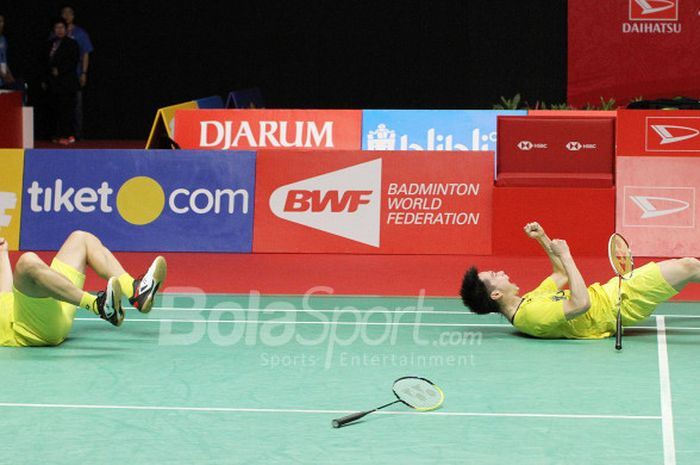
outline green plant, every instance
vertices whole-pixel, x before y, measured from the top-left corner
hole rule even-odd
[[[521,97],[518,92],[512,99],[508,99],[502,96],[500,98],[500,103],[494,105],[492,109],[509,110],[515,110],[519,108]]]
[[[549,108],[551,110],[572,110],[573,108],[568,103],[564,102],[563,103],[559,103],[551,104]]]
[[[616,108],[616,103],[615,99],[611,98],[609,100],[605,100],[602,96],[600,97],[601,105],[599,109],[602,110],[606,111],[613,110]]]

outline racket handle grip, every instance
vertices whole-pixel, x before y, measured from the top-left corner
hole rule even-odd
[[[375,410],[369,410],[367,411],[359,412],[355,413],[339,418],[332,420],[332,424],[333,428],[339,428],[343,426],[348,423],[355,421],[373,412]]]
[[[615,349],[619,351],[620,350],[622,349],[622,322],[619,313],[617,318],[616,325],[616,330]]]

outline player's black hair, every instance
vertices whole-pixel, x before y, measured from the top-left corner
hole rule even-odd
[[[460,295],[463,302],[472,312],[479,314],[484,314],[500,312],[500,306],[490,297],[490,293],[482,280],[478,276],[479,270],[473,266],[464,274],[460,291]]]

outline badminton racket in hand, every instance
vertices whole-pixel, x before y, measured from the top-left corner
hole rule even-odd
[[[619,351],[622,347],[622,328],[621,311],[622,289],[622,281],[631,278],[634,268],[633,257],[628,243],[623,236],[617,233],[613,233],[610,237],[608,245],[608,253],[611,265],[613,269],[618,277],[618,295],[617,306],[616,329],[616,337],[615,348]]]

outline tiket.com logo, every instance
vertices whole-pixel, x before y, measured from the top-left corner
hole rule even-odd
[[[269,201],[270,209],[277,217],[348,239],[375,247],[380,246],[380,226],[381,178],[382,160],[378,159],[300,181],[277,188],[271,195]]]
[[[65,186],[63,179],[56,179],[52,186],[41,186],[37,181],[33,181],[28,189],[30,210],[35,213],[63,212],[88,214],[98,212],[106,214],[113,213],[115,205],[117,211],[126,222],[135,225],[146,225],[158,219],[165,209],[176,215],[195,214],[201,215],[210,214],[232,214],[239,210],[244,214],[248,214],[249,202],[249,193],[244,189],[214,189],[198,188],[193,190],[178,188],[166,193],[160,184],[151,177],[139,176],[127,180],[117,189],[115,202],[115,191],[108,182],[103,181],[98,188]]]
[[[16,208],[17,198],[15,192],[0,192],[0,227],[9,227],[12,218],[8,213],[7,215],[7,210],[11,210]]]
[[[682,200],[664,197],[652,196],[643,196],[630,196],[630,198],[642,211],[641,219],[652,218],[669,215],[680,212],[689,208],[690,203]]]

